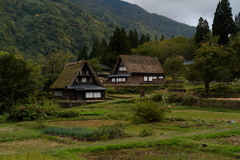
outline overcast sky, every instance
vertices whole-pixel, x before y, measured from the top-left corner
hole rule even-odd
[[[136,4],[147,11],[151,13],[156,13],[174,20],[178,22],[184,23],[193,26],[197,26],[199,17],[202,17],[208,21],[210,29],[212,24],[215,11],[219,0],[200,0],[202,1],[194,0],[122,0],[133,4]],[[240,0],[229,0],[232,9],[233,19],[240,11]]]

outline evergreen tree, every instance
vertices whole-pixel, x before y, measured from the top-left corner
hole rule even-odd
[[[163,41],[165,38],[162,34],[160,40],[161,41]]]
[[[206,42],[210,37],[209,38],[210,31],[209,26],[207,20],[204,20],[201,16],[199,19],[199,22],[196,29],[195,39],[195,43],[200,44]]]
[[[229,0],[222,0],[218,3],[215,14],[214,15],[213,25],[212,26],[213,36],[219,36],[219,39],[218,44],[221,45],[227,45],[229,42],[229,37],[228,39],[229,34],[234,34],[235,30],[235,24],[232,17],[232,10],[230,6]]]
[[[96,38],[93,43],[92,50],[89,56],[89,59],[97,58],[101,55],[99,55],[100,45],[98,39]]]
[[[138,32],[137,34],[136,28],[134,31],[130,30],[128,37],[129,43],[131,48],[137,48],[139,43],[138,36]]]
[[[111,37],[109,45],[110,49],[111,47],[111,52],[115,53],[116,55],[125,54],[129,54],[130,52],[130,47],[128,39],[127,33],[126,33],[124,28],[120,29],[121,28],[117,27],[114,33],[113,37]]]
[[[238,33],[240,30],[240,13],[239,11],[238,15],[235,16],[235,22],[237,30]]]
[[[84,43],[84,45],[80,51],[78,56],[77,61],[85,60],[89,60],[88,59],[87,47]]]
[[[147,34],[148,35],[142,34],[140,38],[140,43],[139,41],[140,45],[141,45],[147,42],[150,42],[150,36],[151,35]]]

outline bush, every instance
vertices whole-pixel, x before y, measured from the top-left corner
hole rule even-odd
[[[9,118],[9,114],[8,113],[4,113],[6,114],[0,115],[0,122],[4,122]]]
[[[140,131],[139,135],[140,137],[144,137],[153,135],[153,129],[144,129]]]
[[[163,121],[165,118],[165,113],[169,111],[168,107],[164,107],[159,105],[158,103],[153,101],[149,99],[143,99],[143,100],[136,102],[133,107],[133,113],[134,111],[133,122],[136,123],[143,123],[154,122]]]
[[[95,135],[97,139],[105,139],[103,140],[118,138],[122,137],[124,134],[124,128],[122,124],[120,123],[116,123],[118,124],[110,125],[104,125],[100,127],[96,130],[95,131]]]
[[[152,100],[155,101],[161,101],[163,98],[163,94],[156,94],[152,96]]]
[[[29,121],[34,120],[40,118],[48,118],[48,116],[54,116],[56,115],[59,108],[58,104],[54,103],[54,102],[49,100],[45,100],[39,104],[28,104],[20,106],[15,109],[16,110],[12,112],[10,116],[12,120],[13,119],[19,121]]]
[[[59,117],[69,118],[74,117],[78,117],[80,115],[78,111],[72,110],[61,110],[63,111],[59,111],[58,114]]]
[[[168,92],[170,93],[166,94],[166,101],[167,103],[171,103],[182,102],[183,100],[181,96],[176,93],[172,92]]]

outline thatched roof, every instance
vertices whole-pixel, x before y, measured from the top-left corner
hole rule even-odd
[[[61,89],[59,88],[66,89],[68,87],[72,86],[77,77],[84,66],[86,64],[90,71],[93,79],[94,79],[98,86],[104,87],[103,85],[98,78],[95,72],[87,61],[79,61],[77,62],[76,62],[68,64],[65,65],[63,70],[62,72],[56,80],[52,85],[50,88],[53,89]]]
[[[144,56],[136,55],[119,55],[117,62],[114,68],[113,73],[116,73],[116,70],[118,66],[120,60],[122,60],[123,63],[126,68],[128,73],[164,73],[164,71],[157,57]]]

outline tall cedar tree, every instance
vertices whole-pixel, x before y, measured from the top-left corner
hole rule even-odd
[[[235,22],[237,30],[238,33],[240,30],[240,13],[239,11],[238,15],[235,16]]]
[[[98,38],[96,38],[93,43],[92,50],[89,56],[89,59],[97,58],[101,55],[99,55],[100,48],[100,44]]]
[[[199,19],[199,22],[196,29],[195,39],[195,43],[200,44],[206,42],[210,37],[209,38],[210,32],[209,26],[207,20],[204,20],[201,16]]]
[[[87,47],[85,44],[80,51],[77,59],[78,61],[83,60],[88,60]]]
[[[227,45],[229,42],[229,37],[228,39],[229,34],[234,34],[235,30],[235,24],[232,17],[232,10],[230,6],[229,0],[222,0],[218,3],[214,17],[212,28],[213,34],[213,36],[219,36],[218,44],[221,45]]]
[[[129,54],[130,52],[130,47],[127,34],[125,31],[125,29],[123,28],[116,27],[116,29],[114,33],[113,37],[111,37],[110,41],[109,46],[111,49],[112,53],[114,53],[116,55],[125,54]]]
[[[139,44],[139,40],[138,33],[136,30],[136,28],[134,31],[130,30],[128,37],[129,43],[131,48],[137,48]]]

